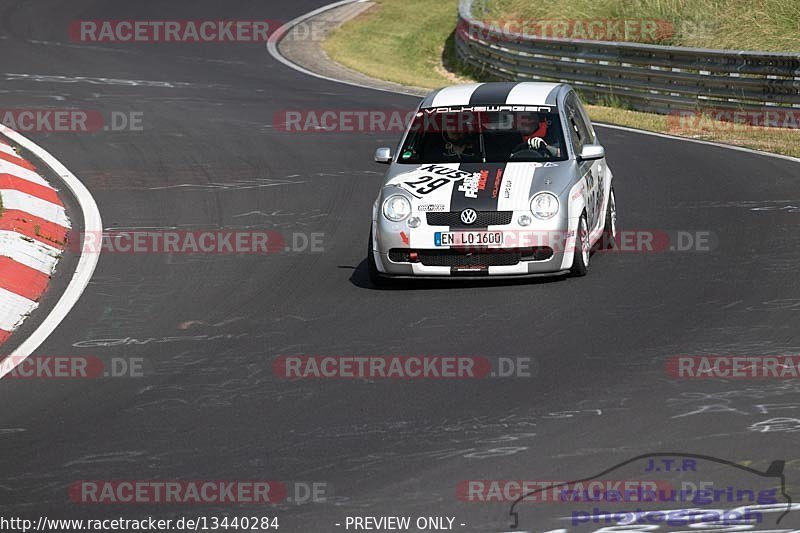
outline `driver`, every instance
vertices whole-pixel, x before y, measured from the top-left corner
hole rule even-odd
[[[442,135],[445,142],[444,147],[444,152],[446,156],[474,156],[476,152],[473,140],[467,134],[464,130],[464,126],[460,127],[447,124],[443,129]]]
[[[545,117],[537,113],[533,112],[521,114],[519,120],[519,130],[522,135],[523,142],[528,144],[529,148],[538,149],[548,146],[544,139],[547,133],[548,125]]]

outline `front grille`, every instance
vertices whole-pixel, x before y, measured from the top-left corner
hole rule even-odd
[[[469,225],[464,224],[461,220],[461,211],[452,211],[450,212],[430,212],[426,213],[426,218],[428,225],[437,226],[466,227],[486,227],[490,225],[506,225],[511,223],[513,211],[477,211],[477,217],[475,222]]]
[[[492,266],[515,265],[519,263],[522,255],[517,251],[511,252],[481,251],[467,252],[455,250],[419,250],[419,260],[423,265],[430,266],[463,267],[487,267]]]
[[[406,249],[391,249],[389,252],[389,258],[391,262],[397,263],[401,263],[410,262],[410,250]]]
[[[419,250],[419,262],[426,266],[469,267],[483,267],[507,265],[516,265],[520,260],[521,255],[518,251],[508,252],[502,252],[483,250],[476,250],[473,252],[468,252],[460,250]]]
[[[545,246],[537,247],[522,249],[521,248],[522,254],[521,260],[525,261],[542,261],[550,259],[553,256],[554,252],[552,248]]]

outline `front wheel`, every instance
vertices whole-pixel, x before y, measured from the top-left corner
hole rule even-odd
[[[576,233],[573,257],[573,263],[570,272],[572,276],[580,277],[586,275],[588,271],[590,252],[590,243],[588,225],[585,212],[580,217]]]
[[[602,239],[602,249],[614,249],[617,245],[617,216],[615,196],[613,184],[610,189],[607,209],[606,211],[605,222]]]

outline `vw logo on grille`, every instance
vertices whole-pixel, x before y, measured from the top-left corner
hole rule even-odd
[[[460,218],[463,223],[469,225],[475,222],[477,218],[477,214],[475,210],[470,208],[468,208],[461,211]]]

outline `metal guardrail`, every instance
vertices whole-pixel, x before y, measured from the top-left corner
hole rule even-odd
[[[699,109],[791,111],[800,114],[800,53],[778,53],[718,50],[642,44],[626,42],[592,41],[543,37],[508,32],[473,17],[473,0],[460,0],[455,46],[459,58],[472,68],[503,80],[526,80],[560,81],[569,83],[590,99],[615,99],[637,110],[663,113]]]

